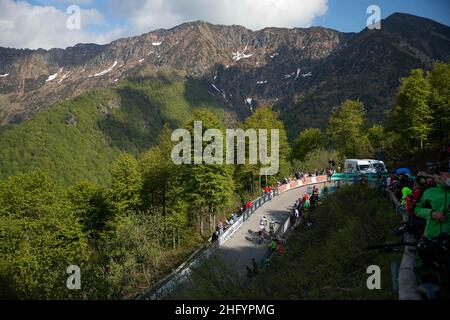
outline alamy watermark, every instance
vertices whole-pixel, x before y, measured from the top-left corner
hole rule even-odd
[[[371,14],[367,19],[366,24],[368,29],[371,30],[377,29],[381,29],[381,10],[379,6],[377,5],[370,5],[367,9],[367,14]]]
[[[370,290],[378,289],[377,290],[381,289],[381,270],[379,266],[377,265],[371,265],[367,267],[366,273],[370,275],[367,279],[366,284],[367,288]]]
[[[227,129],[225,137],[225,158],[224,155],[224,138],[222,132],[218,129],[208,129],[203,133],[202,121],[194,121],[193,138],[190,131],[186,129],[177,129],[172,132],[171,141],[178,141],[178,143],[171,152],[171,158],[174,164],[178,165],[183,164],[224,164],[224,158],[226,164],[246,164],[246,145],[248,145],[248,164],[260,164],[264,166],[260,168],[260,175],[276,175],[279,170],[279,129],[270,129],[270,156],[268,153],[269,146],[268,129],[249,129],[245,131],[242,129]],[[207,142],[208,144],[203,150],[203,142]],[[192,150],[192,140],[193,142],[193,153]]]
[[[66,13],[70,15],[69,16],[66,21],[66,27],[70,30],[80,30],[81,28],[81,9],[79,6],[75,5],[71,5],[67,8]]]
[[[66,272],[70,275],[67,280],[66,285],[66,287],[70,290],[77,290],[81,289],[81,270],[79,266],[75,265],[71,265],[67,268]]]

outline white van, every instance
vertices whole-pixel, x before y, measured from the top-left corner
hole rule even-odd
[[[375,172],[374,168],[371,163],[367,160],[355,159],[346,159],[344,165],[344,173],[373,173]]]
[[[376,172],[380,171],[382,173],[386,173],[388,172],[386,167],[383,161],[379,160],[369,159],[365,159],[363,160],[367,160],[372,166],[375,170]]]

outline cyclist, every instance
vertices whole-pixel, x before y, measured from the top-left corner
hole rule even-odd
[[[275,224],[275,222],[273,218],[272,217],[269,223],[269,230],[271,234],[274,232]]]
[[[263,243],[264,239],[264,232],[265,231],[261,230],[258,233],[258,245],[261,245]]]
[[[259,227],[261,231],[265,231],[265,228],[267,224],[267,220],[266,216],[263,216],[260,220]]]

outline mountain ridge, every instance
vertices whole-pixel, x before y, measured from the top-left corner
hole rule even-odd
[[[432,20],[404,13],[395,13],[382,21],[382,30],[363,29],[360,33],[344,33],[324,27],[296,28],[291,29],[268,27],[254,31],[238,25],[215,25],[203,21],[187,22],[169,29],[159,29],[137,36],[118,39],[106,45],[80,44],[64,49],[37,50],[0,48],[0,75],[8,75],[0,77],[0,124],[18,124],[53,103],[71,98],[93,89],[112,86],[122,79],[153,77],[160,71],[174,72],[183,77],[199,79],[212,96],[219,96],[242,119],[249,115],[258,105],[271,105],[282,114],[286,125],[295,127],[290,137],[306,126],[324,126],[330,112],[346,98],[361,98],[368,108],[370,120],[381,121],[384,111],[392,107],[394,94],[400,77],[404,76],[414,67],[430,68],[432,63],[437,60],[448,61],[450,49],[450,28]],[[372,77],[370,72],[376,72],[381,75],[379,80]],[[311,118],[309,113],[320,113]],[[370,83],[371,79],[379,84]]]

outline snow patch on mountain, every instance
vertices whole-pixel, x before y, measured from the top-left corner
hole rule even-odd
[[[3,78],[9,76],[9,73],[1,75],[0,74],[0,78]]]
[[[155,46],[159,46],[163,43],[159,41],[155,42],[152,42],[152,45]]]
[[[228,102],[229,102],[226,96],[225,90],[224,92],[222,89],[222,95],[225,101]]]
[[[221,93],[221,91],[213,84],[210,85],[217,91]]]
[[[97,77],[102,76],[108,73],[114,69],[114,68],[117,64],[118,63],[117,60],[116,60],[111,67],[100,72],[93,75],[88,76],[91,77]]]
[[[70,71],[69,71],[65,73],[62,77],[57,83],[58,84],[59,84],[72,72]]]
[[[59,72],[54,73],[56,74],[50,75],[46,81],[47,82],[49,82],[53,80],[57,77],[58,73]]]
[[[255,54],[248,54],[242,53],[238,51],[235,53],[233,53],[233,59],[234,61],[238,61],[242,59],[248,58],[254,55]]]
[[[299,67],[297,70],[296,76],[294,80],[295,80],[299,77],[301,70]]]
[[[232,59],[235,61],[238,61],[242,59],[249,58],[254,55],[254,53],[250,54],[246,54],[247,48],[247,44],[242,52],[239,51],[235,52],[232,53],[233,57]]]

